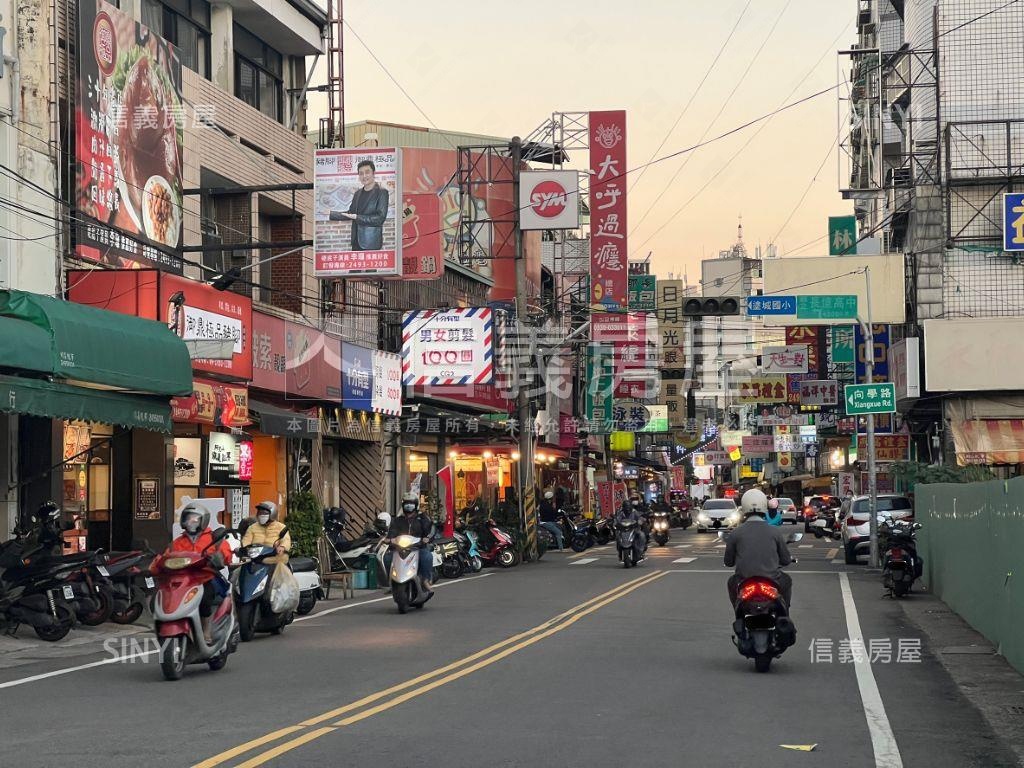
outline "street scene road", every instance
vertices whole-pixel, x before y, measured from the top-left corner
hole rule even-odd
[[[942,605],[924,593],[899,603],[883,597],[877,577],[840,563],[835,543],[824,538],[791,545],[799,563],[792,567],[798,643],[762,676],[732,646],[721,542],[712,534],[675,531],[667,547],[654,547],[638,569],[623,570],[612,547],[598,547],[579,554],[550,552],[538,563],[442,582],[426,608],[400,617],[389,594],[361,590],[355,599],[329,602],[278,637],[263,634],[241,648],[221,672],[191,666],[180,683],[165,683],[152,655],[109,664],[110,655],[146,652],[145,644],[107,640],[107,650],[88,646],[75,656],[31,662],[34,647],[0,654],[5,739],[0,748],[0,765],[293,766],[336,765],[367,758],[399,765],[477,766],[486,754],[489,764],[599,766],[874,765],[1015,766],[1022,730],[997,733],[943,664],[956,639],[928,616]],[[60,738],[38,740],[39,722],[59,723]],[[856,652],[858,638],[871,648],[873,660]],[[880,714],[869,723],[864,710]]]

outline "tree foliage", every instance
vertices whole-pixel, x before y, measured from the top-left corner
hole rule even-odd
[[[929,465],[919,462],[896,462],[893,467],[893,474],[903,482],[912,487],[917,484],[956,483],[962,483],[981,482],[995,479],[995,475],[985,466],[972,465],[966,466]]]
[[[319,503],[314,494],[308,491],[292,493],[288,500],[288,513],[286,521],[292,540],[292,555],[313,557],[317,555],[317,542],[323,531],[323,518]]]

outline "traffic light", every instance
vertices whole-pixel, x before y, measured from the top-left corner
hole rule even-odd
[[[683,305],[683,316],[688,317],[719,316],[740,315],[741,297],[728,296],[726,297],[695,297],[687,299]]]

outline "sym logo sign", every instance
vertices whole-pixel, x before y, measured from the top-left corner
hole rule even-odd
[[[523,170],[521,174],[519,204],[521,226],[522,230],[575,229],[579,227],[579,192],[578,175],[576,171],[531,171]]]

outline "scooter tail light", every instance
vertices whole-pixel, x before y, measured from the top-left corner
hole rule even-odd
[[[773,585],[767,582],[757,581],[748,583],[741,588],[739,597],[742,601],[765,600],[775,601],[779,595],[778,589]]]
[[[901,560],[905,559],[906,555],[905,551],[902,548],[895,547],[890,549],[889,556],[890,560]]]
[[[851,516],[848,520],[848,526],[860,526],[866,524],[870,522],[870,518],[859,518]]]

